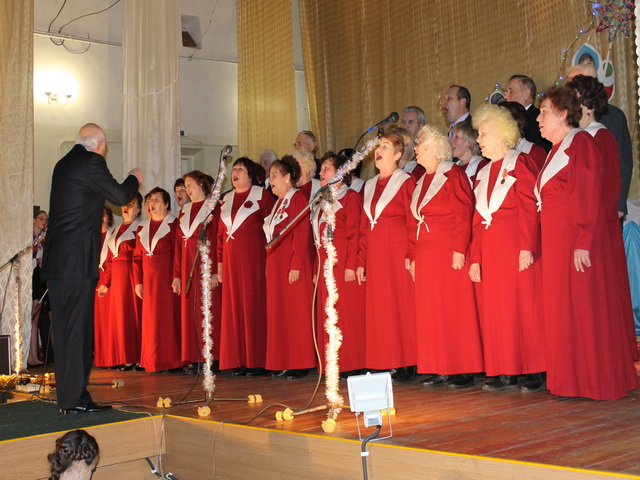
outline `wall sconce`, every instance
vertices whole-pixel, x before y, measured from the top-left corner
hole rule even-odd
[[[73,96],[74,98],[78,90],[78,82],[72,74],[62,70],[37,70],[34,76],[34,92],[38,95],[46,95],[48,104],[66,105]]]
[[[59,105],[66,105],[72,96],[71,94],[63,94],[61,95],[57,93],[53,92],[44,92],[47,97],[48,101],[49,104],[53,103],[57,103]],[[62,103],[61,99],[63,98],[65,99]]]

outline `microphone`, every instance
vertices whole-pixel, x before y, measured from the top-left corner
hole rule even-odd
[[[223,156],[225,156],[231,153],[233,149],[234,148],[230,145],[226,145],[221,152]]]
[[[396,112],[392,112],[388,117],[381,121],[376,124],[369,129],[368,128],[367,133],[371,133],[379,127],[388,123],[398,122],[399,118],[399,114]]]

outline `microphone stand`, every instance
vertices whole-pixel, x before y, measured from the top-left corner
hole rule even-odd
[[[273,247],[286,232],[308,211],[312,208],[319,208],[322,200],[324,199],[333,204],[333,200],[329,186],[327,185],[320,188],[308,204],[277,234],[266,244],[265,249],[269,249]]]

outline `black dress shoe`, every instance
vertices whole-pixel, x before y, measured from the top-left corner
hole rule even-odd
[[[248,369],[244,367],[240,367],[242,368],[233,369],[233,370],[229,372],[233,376],[245,376],[247,373]],[[222,373],[227,373],[223,371]]]
[[[450,379],[448,386],[449,389],[462,389],[470,387],[474,385],[474,378],[473,374],[456,374],[458,375],[453,375]]]
[[[431,375],[427,377],[419,382],[421,386],[425,388],[438,387],[444,386],[448,384],[449,380],[449,375],[442,375],[434,374],[436,375]]]
[[[392,370],[391,374],[392,382],[395,386],[402,383],[406,383],[410,381],[415,377],[416,373],[416,366],[411,366],[409,367],[403,367],[396,369]]]
[[[112,409],[112,405],[102,405],[98,404],[93,401],[91,401],[84,406],[73,407],[66,409],[60,409],[60,412],[66,415],[67,414],[90,413],[101,412],[106,411]]]
[[[138,364],[135,364],[133,368],[134,371],[140,372],[144,372],[145,370],[145,368]]]
[[[192,363],[185,367],[184,368],[184,373],[187,374],[192,375],[196,375],[200,370],[200,364],[196,363]]]
[[[120,371],[130,371],[134,369],[136,365],[137,364],[130,364],[122,365],[117,369]]]
[[[522,393],[533,393],[541,391],[545,389],[545,382],[544,373],[536,373],[532,374],[527,374],[524,381],[520,387]]]
[[[258,377],[267,375],[269,372],[267,369],[260,367],[256,368],[252,368],[246,370],[246,376],[251,377]]]
[[[288,374],[292,371],[290,370],[284,369],[286,370],[276,371],[272,372],[271,376],[275,378],[286,378]]]
[[[309,373],[309,369],[292,369],[294,370],[289,370],[287,376],[288,379],[298,379],[306,377]]]
[[[483,390],[492,392],[497,391],[503,390],[510,386],[514,386],[517,385],[517,375],[499,375],[493,377],[487,381],[483,383],[482,388]]]

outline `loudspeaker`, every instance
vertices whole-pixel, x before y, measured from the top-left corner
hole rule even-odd
[[[5,375],[11,375],[10,360],[10,336],[6,335],[0,335],[0,374]]]

